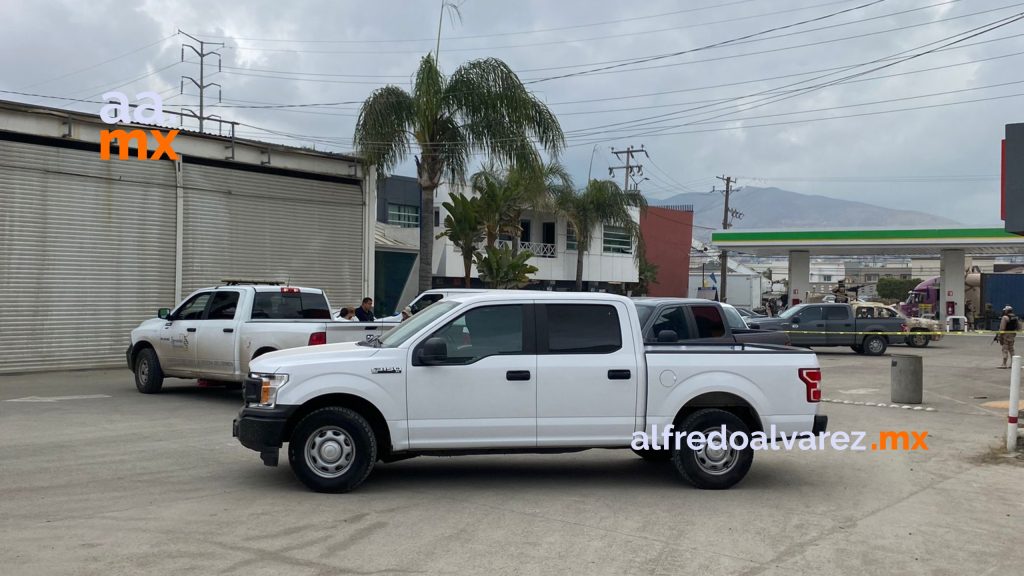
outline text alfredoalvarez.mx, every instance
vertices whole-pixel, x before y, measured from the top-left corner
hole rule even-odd
[[[131,144],[137,149],[137,159],[142,160],[158,160],[162,158],[176,161],[178,157],[171,144],[179,131],[175,130],[164,131],[152,129],[147,132],[141,129],[126,131],[122,129],[107,130],[100,132],[100,154],[102,160],[109,160],[111,144],[116,141],[119,159],[124,160],[129,158]],[[136,95],[137,104],[133,108],[129,103],[128,96],[120,92],[108,92],[102,95],[107,102],[100,110],[100,118],[104,123],[113,125],[131,122],[153,124],[166,123],[162,106],[162,98],[156,92],[143,92]],[[149,155],[149,138],[151,134],[156,145],[155,149]]]

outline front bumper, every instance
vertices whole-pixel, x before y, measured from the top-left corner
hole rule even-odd
[[[232,434],[245,447],[260,453],[264,463],[269,466],[277,466],[278,452],[286,439],[285,435],[288,422],[292,414],[297,410],[298,406],[287,406],[279,405],[273,408],[266,409],[243,407],[240,411],[238,417],[233,421]]]
[[[813,424],[812,433],[816,435],[825,432],[827,427],[828,419],[828,415],[814,415],[814,420]]]

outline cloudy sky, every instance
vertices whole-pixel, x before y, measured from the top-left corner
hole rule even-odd
[[[968,224],[998,223],[999,143],[1006,123],[1024,122],[1024,21],[1010,21],[1024,11],[1024,2],[1009,0],[653,0],[635,4],[609,0],[461,0],[461,20],[443,19],[440,64],[448,72],[470,59],[488,56],[503,58],[558,115],[570,144],[563,159],[578,181],[608,174],[612,147],[646,146],[644,191],[659,199],[681,191],[710,191],[718,174],[737,176],[741,185],[769,186],[933,213]],[[179,94],[181,76],[199,77],[196,59],[179,29],[205,41],[224,43],[220,73],[214,57],[207,60],[206,81],[221,84],[223,102],[207,112],[250,125],[238,128],[242,136],[348,152],[359,103],[376,87],[390,82],[406,88],[421,56],[434,49],[441,0],[211,2],[204,0],[92,1],[4,0],[0,39],[0,98],[96,112],[101,93],[113,89],[131,93],[151,90],[163,93],[168,109],[197,107],[196,89],[186,82],[184,96]],[[266,106],[343,103],[290,109]],[[412,175],[410,166],[396,172]]]

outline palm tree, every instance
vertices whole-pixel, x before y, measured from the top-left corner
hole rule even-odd
[[[585,253],[590,247],[595,227],[605,224],[622,227],[638,248],[633,251],[635,259],[642,251],[643,246],[639,223],[633,219],[630,208],[646,209],[647,201],[638,190],[623,191],[618,184],[610,180],[590,180],[586,188],[580,192],[569,189],[560,189],[555,198],[555,206],[557,211],[564,216],[575,231],[577,246],[576,291],[582,291],[583,260]]]
[[[485,247],[486,256],[478,252],[476,256],[477,269],[481,279],[491,289],[519,289],[528,283],[530,279],[529,275],[537,272],[538,268],[528,263],[533,254],[529,251],[515,253],[510,247]]]
[[[532,163],[537,157],[534,140],[546,151],[555,156],[564,146],[564,135],[556,118],[546,105],[528,91],[517,76],[503,61],[491,57],[463,63],[451,76],[445,76],[438,67],[434,55],[429,54],[422,58],[410,93],[394,85],[375,90],[362,105],[354,132],[355,146],[368,164],[375,165],[381,176],[408,158],[414,144],[419,148],[414,160],[422,193],[418,284],[421,291],[431,288],[433,234],[430,224],[434,207],[434,193],[444,177],[449,183],[464,182],[468,165],[474,153],[483,153],[502,164],[515,165]]]
[[[473,191],[481,197],[487,244],[493,247],[499,234],[506,234],[518,238],[521,233],[522,212],[528,209],[539,210],[553,210],[555,196],[559,190],[573,188],[572,180],[565,168],[556,161],[545,163],[539,159],[527,164],[518,164],[507,170],[502,170],[491,164],[475,174],[471,179]],[[518,252],[518,242],[513,242],[513,251]]]
[[[459,194],[451,197],[451,201],[442,204],[447,212],[444,222],[444,231],[435,238],[447,237],[460,252],[464,265],[464,280],[466,288],[470,287],[473,259],[477,252],[477,244],[482,240],[482,223],[480,219],[480,199],[475,197],[469,198],[463,195]]]

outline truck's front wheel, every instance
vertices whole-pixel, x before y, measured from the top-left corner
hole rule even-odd
[[[135,362],[135,381],[138,391],[145,394],[151,394],[160,392],[164,377],[160,363],[155,351],[151,348],[143,348],[137,355]]]
[[[294,473],[309,488],[318,492],[339,493],[348,492],[361,484],[369,474],[377,457],[376,439],[371,427],[363,417],[351,409],[340,407],[326,407],[314,411],[301,420],[290,438],[288,450],[289,461]]]
[[[679,429],[688,432],[702,432],[706,438],[713,432],[717,433],[714,442],[706,442],[700,450],[692,450],[686,441],[673,452],[672,461],[677,471],[684,480],[701,489],[728,489],[743,479],[749,470],[753,459],[753,451],[749,444],[749,429],[741,419],[732,413],[719,409],[701,409],[690,415],[679,425]],[[735,433],[741,433],[746,439],[743,449],[736,449],[729,438]],[[716,438],[724,425],[726,433],[723,439]]]

